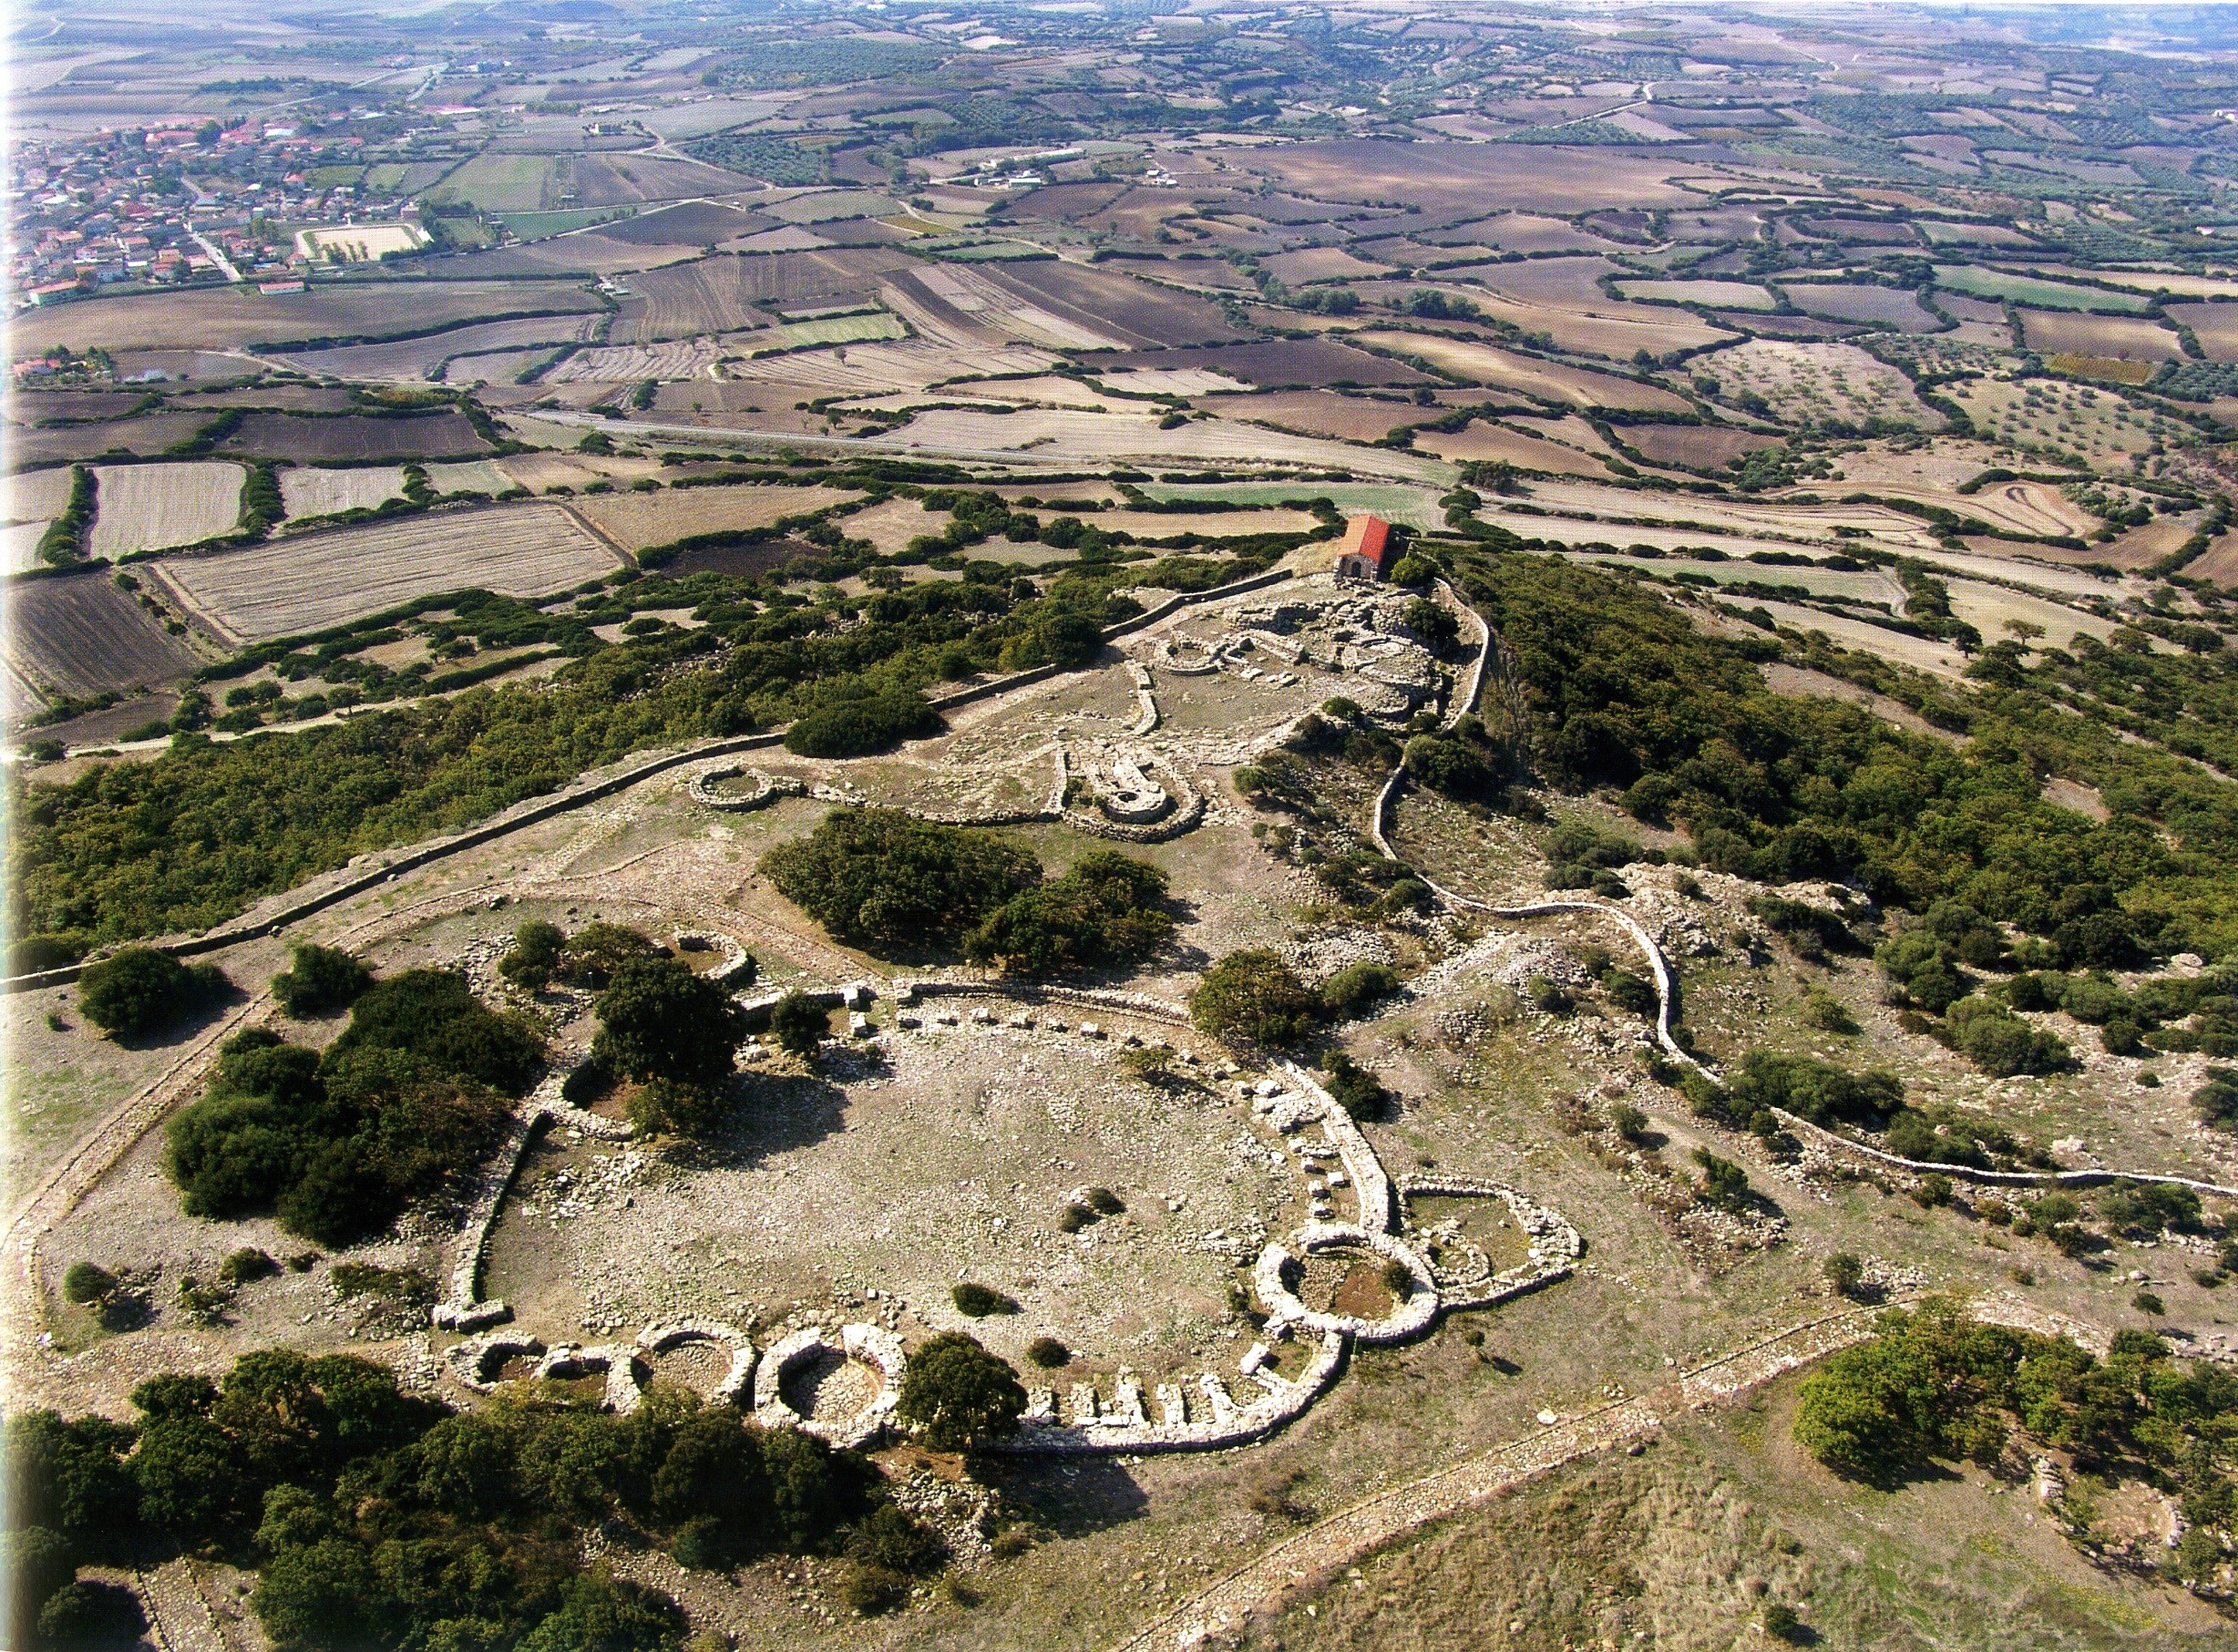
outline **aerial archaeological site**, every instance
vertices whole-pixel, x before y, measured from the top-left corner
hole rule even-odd
[[[0,1648],[207,1652],[717,1652],[755,1649],[1361,1652],[2233,1648],[2238,1627],[2238,8],[1102,0],[513,0],[503,5],[41,6],[10,17],[3,560],[6,1225],[0,1243]]]

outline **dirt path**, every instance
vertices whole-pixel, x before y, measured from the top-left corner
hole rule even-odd
[[[1150,1622],[1120,1644],[1115,1652],[1142,1652],[1195,1645],[1212,1634],[1235,1629],[1246,1616],[1413,1529],[1453,1514],[1495,1493],[1570,1461],[1649,1436],[1671,1415],[1718,1403],[1870,1337],[1881,1307],[1851,1309],[1811,1319],[1694,1369],[1647,1394],[1608,1404],[1567,1418],[1461,1464],[1375,1495],[1281,1542]]]

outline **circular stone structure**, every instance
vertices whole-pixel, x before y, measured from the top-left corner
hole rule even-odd
[[[760,1361],[752,1384],[754,1421],[765,1427],[792,1427],[817,1435],[835,1446],[864,1449],[882,1438],[897,1401],[906,1359],[898,1337],[874,1325],[850,1324],[834,1334],[815,1326],[798,1332],[771,1347]],[[844,1417],[825,1418],[804,1416],[784,1395],[788,1381],[841,1362],[861,1365],[877,1374],[878,1386],[868,1400]]]
[[[1410,1246],[1390,1235],[1346,1223],[1309,1222],[1287,1239],[1268,1243],[1253,1271],[1255,1289],[1269,1312],[1266,1328],[1270,1335],[1286,1336],[1294,1325],[1320,1335],[1341,1335],[1375,1345],[1401,1341],[1422,1333],[1437,1317],[1443,1306],[1437,1280],[1428,1263]],[[1296,1295],[1289,1279],[1303,1258],[1348,1249],[1365,1250],[1406,1270],[1411,1285],[1389,1313],[1376,1320],[1310,1307]]]

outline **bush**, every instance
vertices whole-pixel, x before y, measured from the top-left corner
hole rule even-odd
[[[958,1312],[970,1318],[983,1318],[991,1315],[1016,1313],[1020,1305],[1012,1298],[985,1285],[971,1282],[963,1282],[953,1286],[950,1298]]]
[[[1627,1103],[1616,1103],[1608,1110],[1611,1125],[1620,1137],[1628,1141],[1637,1142],[1646,1134],[1650,1125],[1649,1116],[1640,1108]]]
[[[1863,1285],[1864,1271],[1861,1260],[1854,1253],[1841,1252],[1829,1257],[1824,1266],[1824,1276],[1836,1292],[1844,1297],[1853,1296]]]
[[[770,1026],[782,1049],[804,1058],[813,1054],[830,1031],[830,1010],[807,993],[797,989],[784,995],[771,1008]]]
[[[38,1610],[35,1626],[36,1645],[56,1652],[132,1647],[139,1642],[147,1626],[144,1613],[132,1590],[114,1583],[96,1582],[70,1582],[53,1593]]]
[[[1089,1206],[1082,1202],[1068,1202],[1059,1213],[1056,1225],[1060,1232],[1068,1235],[1078,1232],[1098,1219],[1097,1213]]]
[[[1599,974],[1599,985],[1612,1007],[1647,1020],[1654,1020],[1659,1005],[1659,996],[1652,983],[1635,973],[1612,967]]]
[[[1341,1019],[1354,1018],[1403,989],[1403,981],[1394,970],[1381,963],[1361,961],[1342,968],[1322,986],[1321,999],[1330,1015]]]
[[[2206,1071],[2206,1080],[2190,1100],[2202,1121],[2210,1127],[2223,1131],[2238,1131],[2238,1069],[2212,1067]]]
[[[1028,1346],[1027,1356],[1033,1364],[1043,1369],[1052,1370],[1061,1368],[1071,1362],[1071,1352],[1065,1344],[1055,1338],[1045,1335],[1036,1338]]]
[[[1959,1048],[1983,1071],[1996,1077],[2048,1074],[2063,1069],[2072,1060],[2067,1047],[2056,1034],[2034,1028],[1993,998],[1975,995],[1948,1005],[1949,1025]]]
[[[831,702],[799,717],[788,726],[783,741],[786,750],[798,755],[822,758],[851,757],[884,750],[907,739],[926,738],[942,732],[945,726],[938,713],[915,691],[891,690]]]
[[[97,1302],[116,1286],[117,1281],[114,1275],[89,1261],[81,1260],[71,1264],[63,1275],[63,1290],[65,1298],[74,1304],[83,1305]]]
[[[328,1049],[330,1059],[367,1048],[389,1051],[417,1058],[435,1070],[513,1095],[526,1094],[541,1072],[546,1041],[533,1025],[520,1015],[493,1013],[479,1001],[461,973],[417,968],[374,983],[354,1003],[349,1025]]]
[[[878,1506],[858,1523],[848,1544],[850,1555],[864,1564],[881,1567],[905,1576],[922,1576],[938,1572],[949,1559],[949,1547],[938,1533],[890,1503]]]
[[[281,1271],[280,1264],[263,1250],[252,1246],[245,1246],[228,1254],[219,1265],[219,1279],[225,1286],[235,1287],[274,1275]]]
[[[1097,1186],[1088,1190],[1085,1195],[1086,1203],[1100,1216],[1114,1216],[1123,1213],[1128,1206],[1110,1188]]]
[[[964,942],[965,955],[977,963],[997,963],[1020,973],[1043,974],[1135,963],[1155,952],[1172,934],[1172,919],[1164,909],[1169,881],[1163,871],[1113,851],[1092,851],[1055,881],[1021,889],[991,914]]]
[[[566,942],[566,934],[555,925],[545,921],[530,921],[516,929],[513,947],[498,961],[500,975],[529,991],[540,991],[546,986],[559,961]]]
[[[929,1339],[908,1361],[896,1410],[897,1417],[919,1429],[927,1445],[937,1450],[967,1450],[1014,1431],[1026,1404],[1026,1395],[1011,1368],[965,1333],[944,1333]]]
[[[291,1018],[304,1019],[347,1008],[371,985],[372,974],[361,961],[345,950],[307,943],[296,943],[292,949],[292,968],[273,977],[271,986],[275,1000]]]
[[[837,939],[884,955],[955,948],[1014,896],[1040,882],[1041,867],[1033,855],[990,833],[922,822],[897,810],[833,810],[808,837],[779,846],[764,855],[758,867],[785,896],[818,920]]]
[[[1304,1041],[1324,1014],[1322,1001],[1272,952],[1246,949],[1228,953],[1214,965],[1189,1000],[1192,1021],[1202,1030],[1222,1039],[1241,1039],[1267,1047],[1285,1048]]]
[[[184,965],[167,953],[149,947],[129,947],[85,969],[80,980],[80,1006],[86,1018],[119,1039],[139,1039],[163,1031],[182,1019],[215,1003],[231,984],[215,964]]]
[[[1703,1147],[1694,1149],[1693,1159],[1705,1173],[1699,1193],[1705,1202],[1735,1213],[1747,1209],[1753,1200],[1747,1176],[1742,1166],[1717,1156]]]
[[[1333,1049],[1325,1055],[1322,1064],[1325,1087],[1350,1118],[1359,1121],[1371,1121],[1385,1116],[1393,1098],[1389,1090],[1371,1073],[1357,1065],[1346,1052]]]
[[[596,1003],[600,1027],[592,1046],[592,1057],[613,1071],[640,1081],[660,1080],[688,1089],[712,1090],[734,1071],[736,1046],[745,1034],[738,1013],[724,988],[673,957],[651,957],[623,962]]]
[[[1876,1127],[1904,1108],[1904,1087],[1895,1074],[1879,1070],[1857,1074],[1838,1065],[1810,1057],[1757,1050],[1748,1052],[1729,1086],[1730,1104],[1742,1118],[1763,1107],[1778,1107],[1820,1125],[1843,1123]]]
[[[2151,1316],[2162,1316],[2167,1312],[2163,1301],[2156,1293],[2149,1291],[2139,1291],[2131,1298],[2131,1306],[2137,1311]]]
[[[864,1617],[882,1616],[905,1604],[909,1596],[909,1580],[898,1573],[880,1566],[858,1563],[851,1567],[842,1587],[843,1599],[850,1609]]]

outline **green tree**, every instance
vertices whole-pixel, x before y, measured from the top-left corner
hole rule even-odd
[[[631,1078],[708,1089],[720,1084],[734,1070],[736,1047],[745,1034],[738,1014],[724,988],[672,957],[635,958],[620,965],[596,1003],[600,1027],[592,1046],[592,1058]]]
[[[1172,920],[1163,909],[1169,881],[1160,869],[1113,851],[1091,851],[1059,878],[1016,893],[963,942],[966,955],[976,962],[1000,962],[1013,971],[1043,974],[1137,961],[1155,951],[1171,934]]]
[[[969,1450],[1015,1431],[1028,1398],[1012,1368],[966,1333],[950,1332],[932,1337],[909,1358],[896,1414],[920,1430],[926,1444],[938,1450]]]
[[[1277,955],[1265,950],[1244,949],[1226,954],[1207,974],[1189,1001],[1192,1020],[1202,1031],[1223,1039],[1243,1039],[1268,1047],[1281,1048],[1299,1043],[1309,1034],[1324,1014],[1321,998],[1308,988]]]
[[[1042,870],[1036,856],[991,833],[921,822],[894,809],[833,810],[808,837],[779,846],[764,855],[758,868],[786,897],[818,920],[835,938],[886,955],[955,947],[1013,896],[1039,882]]]

